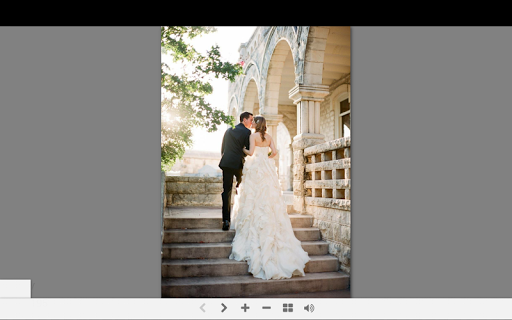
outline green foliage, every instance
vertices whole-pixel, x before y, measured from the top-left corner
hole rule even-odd
[[[182,157],[186,147],[192,146],[192,127],[204,127],[209,132],[214,132],[222,122],[234,126],[234,118],[215,108],[205,101],[204,97],[214,91],[208,80],[212,76],[233,82],[237,76],[242,74],[242,67],[238,64],[220,61],[219,46],[214,46],[204,55],[198,52],[186,40],[216,31],[214,27],[200,27],[170,26],[161,28],[161,42],[162,52],[170,55],[174,62],[190,66],[190,71],[179,75],[175,72],[165,63],[161,62],[161,86],[166,92],[161,104],[162,123],[161,128],[161,169],[166,171],[170,169],[176,160]]]

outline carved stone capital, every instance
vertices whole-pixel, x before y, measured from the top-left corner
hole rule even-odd
[[[294,104],[297,104],[298,102],[306,100],[311,101],[319,101],[319,102],[323,101],[325,97],[329,94],[329,86],[325,85],[295,85],[289,92],[289,98],[292,99]]]

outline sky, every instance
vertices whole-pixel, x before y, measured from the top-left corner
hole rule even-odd
[[[248,41],[257,27],[217,27],[217,32],[207,34],[192,40],[190,42],[198,51],[204,53],[214,45],[218,44],[221,55],[221,60],[233,63],[239,62],[239,51],[240,44]],[[208,133],[205,129],[197,128],[193,129],[193,138],[194,144],[190,149],[192,150],[220,152],[222,139],[225,131],[228,125],[221,125],[216,132]],[[229,80],[215,79],[211,81],[213,88],[213,94],[204,97],[213,107],[227,112],[228,108],[228,90]],[[166,56],[162,55],[162,62],[171,63]]]

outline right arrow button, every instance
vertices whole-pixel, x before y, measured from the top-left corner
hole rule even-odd
[[[220,304],[224,307],[223,308],[221,312],[223,312],[228,308],[222,303]]]

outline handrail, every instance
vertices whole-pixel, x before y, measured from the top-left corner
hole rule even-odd
[[[304,156],[309,156],[313,154],[315,154],[336,150],[336,149],[349,148],[350,146],[350,137],[344,137],[316,145],[309,147],[304,149]]]

